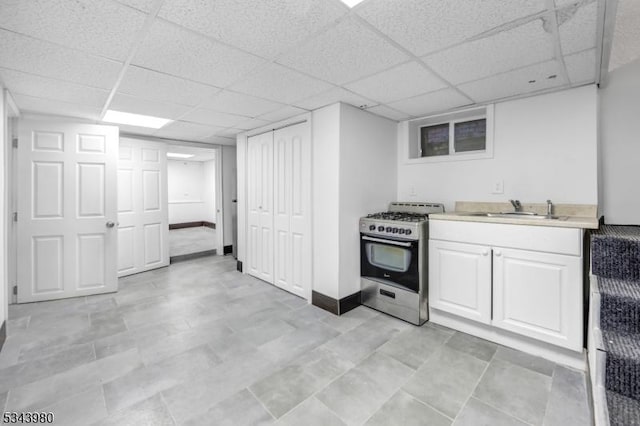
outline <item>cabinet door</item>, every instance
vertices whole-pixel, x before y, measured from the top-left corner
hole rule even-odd
[[[248,138],[248,181],[247,185],[248,191],[247,203],[248,209],[248,273],[270,283],[274,283],[273,274],[274,258],[273,239],[273,132],[270,132]]]
[[[491,263],[490,248],[486,246],[459,243],[435,240],[429,240],[429,304],[433,308],[487,324],[491,322]]]
[[[494,248],[493,280],[494,302],[492,322],[494,326],[577,351],[582,350],[582,257],[510,249]]]

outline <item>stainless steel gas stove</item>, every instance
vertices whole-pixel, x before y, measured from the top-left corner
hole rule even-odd
[[[420,325],[428,319],[428,302],[427,295],[428,261],[427,257],[428,235],[428,214],[445,212],[443,204],[409,202],[394,202],[389,204],[389,211],[371,214],[360,219],[361,249],[361,303],[414,324]]]

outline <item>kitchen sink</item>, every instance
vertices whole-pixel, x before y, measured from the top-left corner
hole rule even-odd
[[[568,216],[545,215],[541,215],[537,213],[533,212],[502,212],[498,213],[484,212],[474,212],[470,213],[463,213],[468,216],[487,217],[508,218],[530,220],[528,219],[545,220],[567,220]]]

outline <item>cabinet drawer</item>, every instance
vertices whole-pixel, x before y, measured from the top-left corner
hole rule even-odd
[[[429,235],[430,239],[504,247],[577,256],[582,256],[582,246],[583,230],[575,228],[562,228],[542,226],[520,225],[439,220],[435,219],[429,221]]]

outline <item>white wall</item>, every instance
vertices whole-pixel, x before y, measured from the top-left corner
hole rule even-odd
[[[601,180],[603,211],[606,223],[640,225],[640,169],[639,165],[640,155],[640,141],[638,129],[638,121],[640,117],[640,59],[610,72],[599,93],[601,136],[600,144],[602,165]]]
[[[204,215],[202,220],[207,222],[216,223],[217,212],[216,191],[215,192],[216,184],[216,160],[211,160],[202,163],[203,171],[202,194],[202,198],[204,205]]]
[[[342,104],[340,118],[340,179],[339,184],[340,192],[339,213],[340,217],[339,240],[340,275],[338,299],[360,291],[360,249],[359,218],[370,213],[387,210],[389,202],[395,201],[397,180],[396,158],[396,122],[380,117],[346,104]]]
[[[215,223],[215,169],[213,173],[213,177],[209,176],[212,172],[209,166],[205,167],[205,163],[193,161],[180,161],[170,160],[167,162],[168,176],[169,224],[173,224],[198,221],[207,221]]]
[[[415,164],[406,164],[406,137],[399,130],[398,141],[398,200],[444,202],[447,211],[452,211],[456,200],[473,201],[504,201],[510,199],[519,199],[524,202],[543,202],[549,198],[555,203],[597,204],[598,200],[597,187],[597,96],[595,84],[574,89],[495,104],[494,138],[494,155],[491,159]],[[496,195],[491,193],[494,181],[504,181],[504,193]]]
[[[223,217],[223,233],[224,237],[223,246],[233,245],[233,239],[234,227],[237,233],[237,203],[232,201],[237,199],[237,171],[236,146],[222,146],[221,152],[222,158],[222,195]]]
[[[3,87],[0,84],[0,165],[2,165],[2,170],[0,173],[0,239],[1,243],[0,250],[0,327],[4,324],[7,318],[8,306],[8,283],[6,270],[8,247],[8,239],[6,238],[7,220],[5,213],[5,204],[7,200],[8,188],[5,187],[6,184],[5,173],[7,169],[5,161],[5,148],[10,142],[8,137],[7,122],[7,112],[6,95]]]

